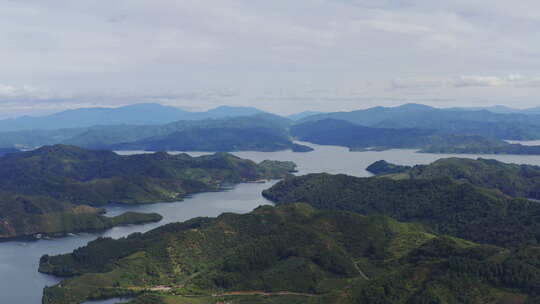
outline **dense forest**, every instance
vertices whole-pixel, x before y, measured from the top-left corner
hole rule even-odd
[[[40,271],[68,277],[59,284],[45,289],[43,303],[48,304],[80,303],[85,300],[127,295],[136,297],[129,303],[384,303],[511,303],[533,302],[540,293],[540,251],[534,247],[505,248],[489,245],[482,245],[452,237],[434,234],[423,229],[421,225],[401,223],[387,217],[376,215],[368,216],[342,211],[319,211],[306,204],[290,204],[276,208],[269,206],[260,207],[247,215],[224,214],[216,218],[198,218],[182,223],[169,224],[144,234],[134,234],[118,240],[103,238],[93,241],[69,254],[54,256],[43,256],[40,261]]]
[[[364,214],[383,214],[401,221],[421,223],[432,232],[446,234],[477,242],[505,246],[524,244],[535,245],[540,241],[540,204],[525,199],[511,198],[496,191],[478,187],[467,183],[458,182],[448,178],[394,180],[385,178],[360,178],[343,175],[311,174],[304,176],[289,178],[264,191],[263,195],[278,205],[297,202],[306,202],[319,209],[352,211]]]
[[[85,150],[74,146],[55,145],[43,147],[32,151],[8,154],[0,158],[0,193],[3,197],[0,201],[0,238],[12,237],[40,233],[70,232],[101,227],[109,227],[116,223],[140,222],[145,219],[151,221],[159,219],[155,216],[132,216],[110,220],[98,214],[102,211],[88,206],[98,207],[111,203],[135,204],[182,200],[186,195],[199,192],[219,190],[223,185],[263,179],[283,178],[295,170],[295,163],[289,162],[265,161],[259,164],[223,152],[194,158],[186,154],[172,155],[163,152],[159,153],[122,156],[110,151]]]
[[[113,217],[108,217],[103,214],[104,210],[84,205],[76,205],[63,201],[56,200],[46,196],[36,196],[20,195],[8,193],[0,193],[0,240],[22,237],[28,238],[38,236],[40,234],[44,236],[63,236],[68,233],[96,231],[107,229],[115,226],[133,224],[140,224],[160,221],[162,216],[155,213],[139,213],[129,212]]]
[[[514,197],[518,197],[540,199],[540,166],[526,165],[510,164],[491,159],[485,159],[447,158],[445,159],[440,159],[428,165],[417,165],[413,167],[401,166],[390,164],[384,161],[380,161],[368,166],[367,170],[375,174],[395,179],[405,179],[409,178],[420,179],[439,178],[448,177],[458,181],[467,182],[471,184],[487,188],[497,189],[503,193]]]

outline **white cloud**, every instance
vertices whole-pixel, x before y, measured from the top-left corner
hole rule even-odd
[[[436,88],[446,86],[446,82],[442,80],[426,78],[410,77],[406,78],[396,78],[391,81],[391,87],[394,89],[408,89],[412,88],[416,89],[421,88]]]
[[[415,89],[438,88],[464,88],[473,87],[480,88],[487,87],[498,88],[529,88],[540,87],[540,76],[526,76],[519,74],[511,74],[504,76],[472,75],[463,75],[449,78],[425,77],[418,77],[396,78],[392,80],[390,86],[394,89]]]
[[[433,0],[232,0],[228,1],[124,0],[99,1],[81,0],[0,0],[0,84],[0,101],[17,97],[35,99],[64,98],[62,105],[77,104],[77,100],[102,98],[144,100],[162,96],[178,105],[203,108],[225,103],[252,105],[280,111],[303,110],[311,105],[297,100],[328,100],[335,94],[332,102],[317,104],[325,109],[354,107],[354,103],[345,100],[370,97],[373,104],[423,98],[457,100],[487,100],[498,98],[511,103],[518,98],[525,103],[536,98],[540,72],[540,16],[540,2],[533,0],[507,1]],[[290,104],[266,102],[267,92],[297,101]],[[233,91],[233,97],[199,93]]]
[[[20,86],[16,86],[5,84],[0,84],[0,98],[5,97],[9,98],[16,97],[29,97],[39,93],[40,91],[38,88],[26,85]]]
[[[462,76],[458,79],[453,82],[453,85],[457,87],[498,87],[507,86],[511,84],[511,83],[508,79],[494,76],[483,76],[469,75],[467,76]]]
[[[497,76],[483,76],[473,75],[461,76],[460,78],[453,81],[453,85],[457,87],[517,87],[515,88],[524,87],[540,87],[540,77],[536,76],[525,76],[518,74],[511,74],[503,77]]]

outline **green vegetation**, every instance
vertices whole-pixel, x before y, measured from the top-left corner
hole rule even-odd
[[[360,178],[343,175],[311,174],[304,176],[288,178],[263,192],[264,196],[274,201],[279,205],[288,203],[305,202],[321,209],[354,211],[363,214],[383,214],[401,221],[421,223],[432,232],[451,235],[477,242],[505,246],[524,244],[537,245],[540,240],[540,204],[528,200],[511,198],[498,192],[445,178],[396,180],[382,178]]]
[[[115,217],[107,217],[102,215],[103,210],[84,205],[75,205],[65,202],[58,201],[47,197],[35,196],[23,196],[4,193],[0,195],[0,212],[1,216],[0,225],[0,239],[9,239],[23,236],[30,237],[37,237],[37,235],[50,236],[61,236],[71,232],[82,232],[102,230],[121,225],[134,224],[139,224],[151,222],[156,222],[162,219],[161,215],[153,213],[147,214],[128,212]]]
[[[540,146],[526,146],[518,144],[511,144],[499,139],[472,134],[452,133],[447,133],[434,130],[419,128],[398,129],[390,128],[379,128],[360,126],[344,120],[325,119],[307,122],[293,126],[290,131],[293,136],[301,140],[323,145],[336,145],[348,147],[353,151],[383,150],[393,148],[399,148],[420,149],[420,152],[429,153],[468,153],[491,154],[540,154]]]
[[[503,193],[515,197],[519,197],[540,199],[540,166],[509,164],[495,160],[487,159],[445,158],[447,159],[440,159],[428,165],[417,165],[413,167],[407,167],[399,166],[403,170],[398,170],[394,172],[385,171],[380,165],[382,161],[373,164],[368,167],[372,173],[395,179],[423,179],[449,177],[457,181],[466,182],[480,187],[497,189]],[[392,168],[396,166],[385,162],[387,167]]]
[[[0,158],[0,238],[14,237],[42,233],[50,234],[107,228],[117,224],[134,223],[159,220],[155,215],[146,216],[129,214],[110,219],[99,215],[100,210],[88,206],[101,206],[111,203],[135,204],[182,200],[186,195],[199,192],[219,190],[224,184],[279,178],[289,175],[295,168],[294,163],[266,161],[260,165],[225,153],[196,157],[192,157],[186,154],[172,155],[161,153],[121,156],[109,151],[91,151],[72,146],[55,145],[43,147],[33,151],[10,154]]]
[[[164,152],[126,156],[121,156],[109,151],[86,150],[72,146],[55,145],[27,152],[11,154],[0,158],[0,191],[30,195],[42,195],[76,204],[86,204],[97,206],[113,203],[147,203],[180,200],[188,194],[204,191],[218,190],[224,184],[285,177],[293,168],[293,164],[288,163],[283,165],[279,162],[271,162],[262,167],[249,160],[245,160],[226,153],[219,153],[197,157],[192,157],[187,154],[171,155]]]
[[[296,172],[296,165],[294,162],[290,161],[278,161],[266,160],[259,163],[259,167],[263,168],[272,175],[279,176],[283,174],[283,172]]]
[[[400,173],[406,171],[412,167],[409,166],[397,165],[389,163],[383,160],[380,160],[368,166],[366,169],[369,172],[378,175],[385,174],[389,174]]]
[[[247,215],[224,214],[216,218],[198,218],[182,223],[169,224],[144,234],[134,234],[118,240],[104,238],[96,240],[70,254],[55,256],[43,256],[40,261],[40,271],[68,277],[57,285],[44,289],[43,304],[80,303],[85,300],[127,295],[133,295],[132,304],[158,303],[418,303],[504,303],[509,299],[519,300],[511,303],[522,303],[540,293],[540,250],[534,247],[523,247],[512,249],[477,244],[452,237],[435,235],[426,231],[418,224],[401,223],[384,216],[367,216],[341,211],[319,211],[305,204],[290,204],[276,208],[269,206],[260,207]]]
[[[426,153],[436,153],[459,154],[504,154],[527,155],[540,155],[540,146],[529,146],[518,144],[511,144],[504,142],[491,142],[480,141],[476,142],[468,142],[460,144],[451,144],[441,143],[433,144],[423,147],[419,152]]]

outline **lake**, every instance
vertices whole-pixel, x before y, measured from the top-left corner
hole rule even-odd
[[[83,245],[99,236],[118,238],[134,232],[144,232],[167,223],[186,220],[194,217],[205,216],[213,217],[225,212],[246,213],[263,204],[271,203],[261,196],[261,191],[275,184],[275,181],[262,184],[240,184],[227,191],[196,194],[182,202],[132,206],[109,206],[106,211],[110,216],[130,210],[142,212],[157,212],[165,217],[158,223],[118,227],[99,233],[79,234],[57,239],[33,241],[15,241],[0,243],[0,299],[0,303],[18,303],[33,304],[41,303],[42,290],[44,286],[56,284],[59,279],[46,275],[39,274],[37,270],[39,258],[45,254],[56,254],[70,252],[74,249]],[[463,155],[425,154],[417,153],[413,150],[391,150],[379,152],[349,152],[348,148],[307,144],[316,150],[308,153],[295,153],[290,151],[272,152],[236,152],[235,155],[259,162],[266,159],[295,161],[298,165],[298,174],[325,172],[332,173],[342,173],[357,176],[370,176],[365,168],[373,162],[383,159],[390,162],[403,165],[426,164],[444,157],[491,158],[510,163],[540,165],[540,156],[520,155]],[[207,154],[203,152],[189,152],[192,156]],[[136,151],[118,152],[124,154],[141,153]]]

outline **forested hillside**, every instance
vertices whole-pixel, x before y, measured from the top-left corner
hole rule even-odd
[[[499,139],[477,135],[457,132],[453,133],[445,133],[434,129],[412,128],[399,129],[391,128],[379,128],[360,126],[344,120],[327,119],[302,123],[291,127],[291,134],[297,139],[323,145],[336,145],[348,147],[353,151],[363,151],[369,148],[379,150],[398,148],[418,149],[420,152],[431,153],[467,153],[490,154],[540,154],[540,146],[528,146],[517,144],[511,144]]]
[[[219,190],[223,185],[263,179],[282,178],[295,170],[295,164],[290,162],[275,162],[265,161],[261,165],[224,153],[191,158],[188,154],[172,155],[161,153],[121,156],[110,151],[87,150],[72,146],[57,145],[44,147],[32,151],[9,154],[0,158],[0,192],[3,196],[0,202],[0,237],[4,238],[41,233],[71,232],[110,226],[122,219],[110,220],[98,215],[101,211],[88,206],[101,206],[111,203],[135,204],[182,200],[186,195],[199,192]],[[153,221],[161,217],[130,217],[123,218],[122,224],[129,218],[133,224],[144,219]]]
[[[357,212],[361,214],[379,214],[386,215],[401,221],[421,223],[433,232],[451,235],[473,241],[503,246],[512,246],[522,244],[536,245],[540,240],[540,204],[528,200],[511,198],[496,191],[454,181],[449,178],[395,180],[384,178],[361,178],[343,175],[316,174],[289,178],[264,191],[263,195],[278,205],[299,202],[304,202],[325,210],[344,210]]]
[[[400,223],[385,216],[367,216],[341,211],[318,211],[305,204],[293,204],[276,208],[268,206],[261,207],[246,215],[224,214],[215,219],[199,218],[183,223],[170,224],[144,234],[135,234],[119,240],[99,239],[69,254],[57,256],[42,256],[39,271],[69,277],[56,286],[45,288],[43,304],[79,303],[86,300],[124,295],[136,296],[130,303],[294,303],[478,303],[494,302],[507,303],[510,298],[522,304],[527,299],[533,302],[539,291],[540,265],[537,261],[540,252],[534,248],[507,249],[499,247],[477,244],[456,238],[435,235],[426,231],[419,225]]]
[[[448,177],[456,180],[487,188],[497,189],[510,196],[528,198],[540,199],[540,166],[509,164],[490,159],[486,159],[446,158],[447,159],[440,159],[428,165],[417,165],[413,167],[399,166],[387,163],[383,161],[377,162],[369,166],[367,170],[375,174],[395,179],[423,179]]]

